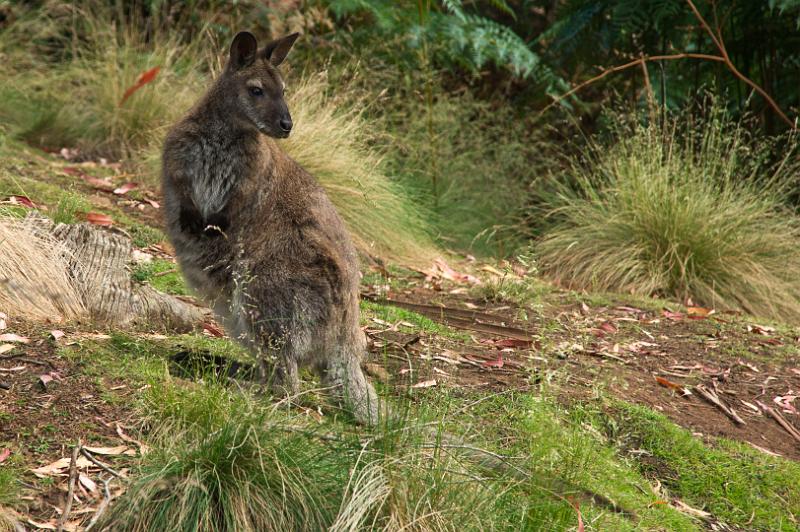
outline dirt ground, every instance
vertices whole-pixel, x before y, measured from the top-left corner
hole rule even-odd
[[[520,309],[504,304],[488,304],[424,287],[426,283],[420,279],[417,286],[399,293],[386,293],[387,300],[469,334],[467,341],[405,331],[404,325],[373,324],[366,330],[372,341],[372,363],[388,365],[388,378],[407,385],[445,385],[495,391],[511,388],[524,389],[549,372],[562,375],[557,385],[563,402],[590,398],[599,389],[610,396],[651,407],[708,441],[719,436],[747,442],[759,449],[800,461],[800,442],[767,411],[775,412],[790,426],[800,431],[800,416],[793,398],[800,396],[800,341],[792,332],[780,332],[733,314],[689,315],[668,310],[645,310],[624,305],[590,307],[579,302],[550,308],[526,322],[517,318]],[[722,408],[698,392],[697,385],[719,399]],[[375,378],[387,377],[374,370]],[[732,416],[725,413],[724,407],[732,409]]]

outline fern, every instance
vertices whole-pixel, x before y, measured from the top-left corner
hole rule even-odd
[[[512,29],[491,19],[466,11],[463,0],[443,0],[421,23],[415,10],[398,2],[355,0],[332,0],[327,3],[334,15],[339,18],[365,14],[373,18],[383,33],[405,36],[407,44],[414,49],[430,44],[443,64],[455,64],[475,74],[488,65],[506,69],[521,78],[532,77],[545,80],[553,78],[552,72],[542,68],[541,59]],[[501,11],[515,17],[515,13],[505,0],[492,0],[491,5]]]

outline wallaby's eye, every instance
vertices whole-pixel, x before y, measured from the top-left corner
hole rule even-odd
[[[263,91],[260,87],[250,87],[249,90],[250,94],[254,96],[263,96],[264,92]]]

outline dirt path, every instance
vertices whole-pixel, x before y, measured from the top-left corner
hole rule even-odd
[[[406,290],[385,294],[382,303],[412,310],[465,333],[462,339],[418,332],[403,323],[373,323],[366,329],[372,341],[372,364],[386,364],[388,374],[373,371],[374,376],[404,385],[465,387],[490,391],[527,387],[548,373],[559,374],[558,391],[564,402],[587,399],[600,391],[615,398],[649,406],[708,441],[716,436],[745,441],[762,450],[800,461],[800,442],[791,435],[792,428],[800,431],[799,401],[794,401],[800,394],[800,341],[791,331],[778,331],[733,314],[704,316],[708,309],[693,309],[693,315],[667,310],[644,310],[622,304],[592,307],[579,303],[550,305],[526,321],[519,319],[521,309],[507,304],[486,304],[462,295],[432,290],[419,278]],[[786,421],[788,431],[776,417]],[[712,403],[715,396],[723,406]]]

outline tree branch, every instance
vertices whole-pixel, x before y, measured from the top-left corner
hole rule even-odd
[[[692,0],[686,0],[693,13],[708,34],[719,51],[725,64],[731,72],[735,76],[749,86],[763,97],[783,121],[793,130],[797,130],[797,123],[792,121],[781,109],[768,93],[757,84],[742,74],[735,66],[732,62],[726,49],[720,30],[715,33],[699,12]]]
[[[643,66],[646,62],[667,60],[690,59],[700,59],[721,62],[725,62],[724,57],[706,54],[688,53],[681,53],[677,54],[648,56],[643,56],[633,61],[604,70],[598,75],[579,84],[569,91],[557,97],[549,104],[540,111],[539,115],[543,114],[552,107],[561,101],[573,95],[585,87],[598,81],[613,73],[619,72],[626,69],[640,65]]]

